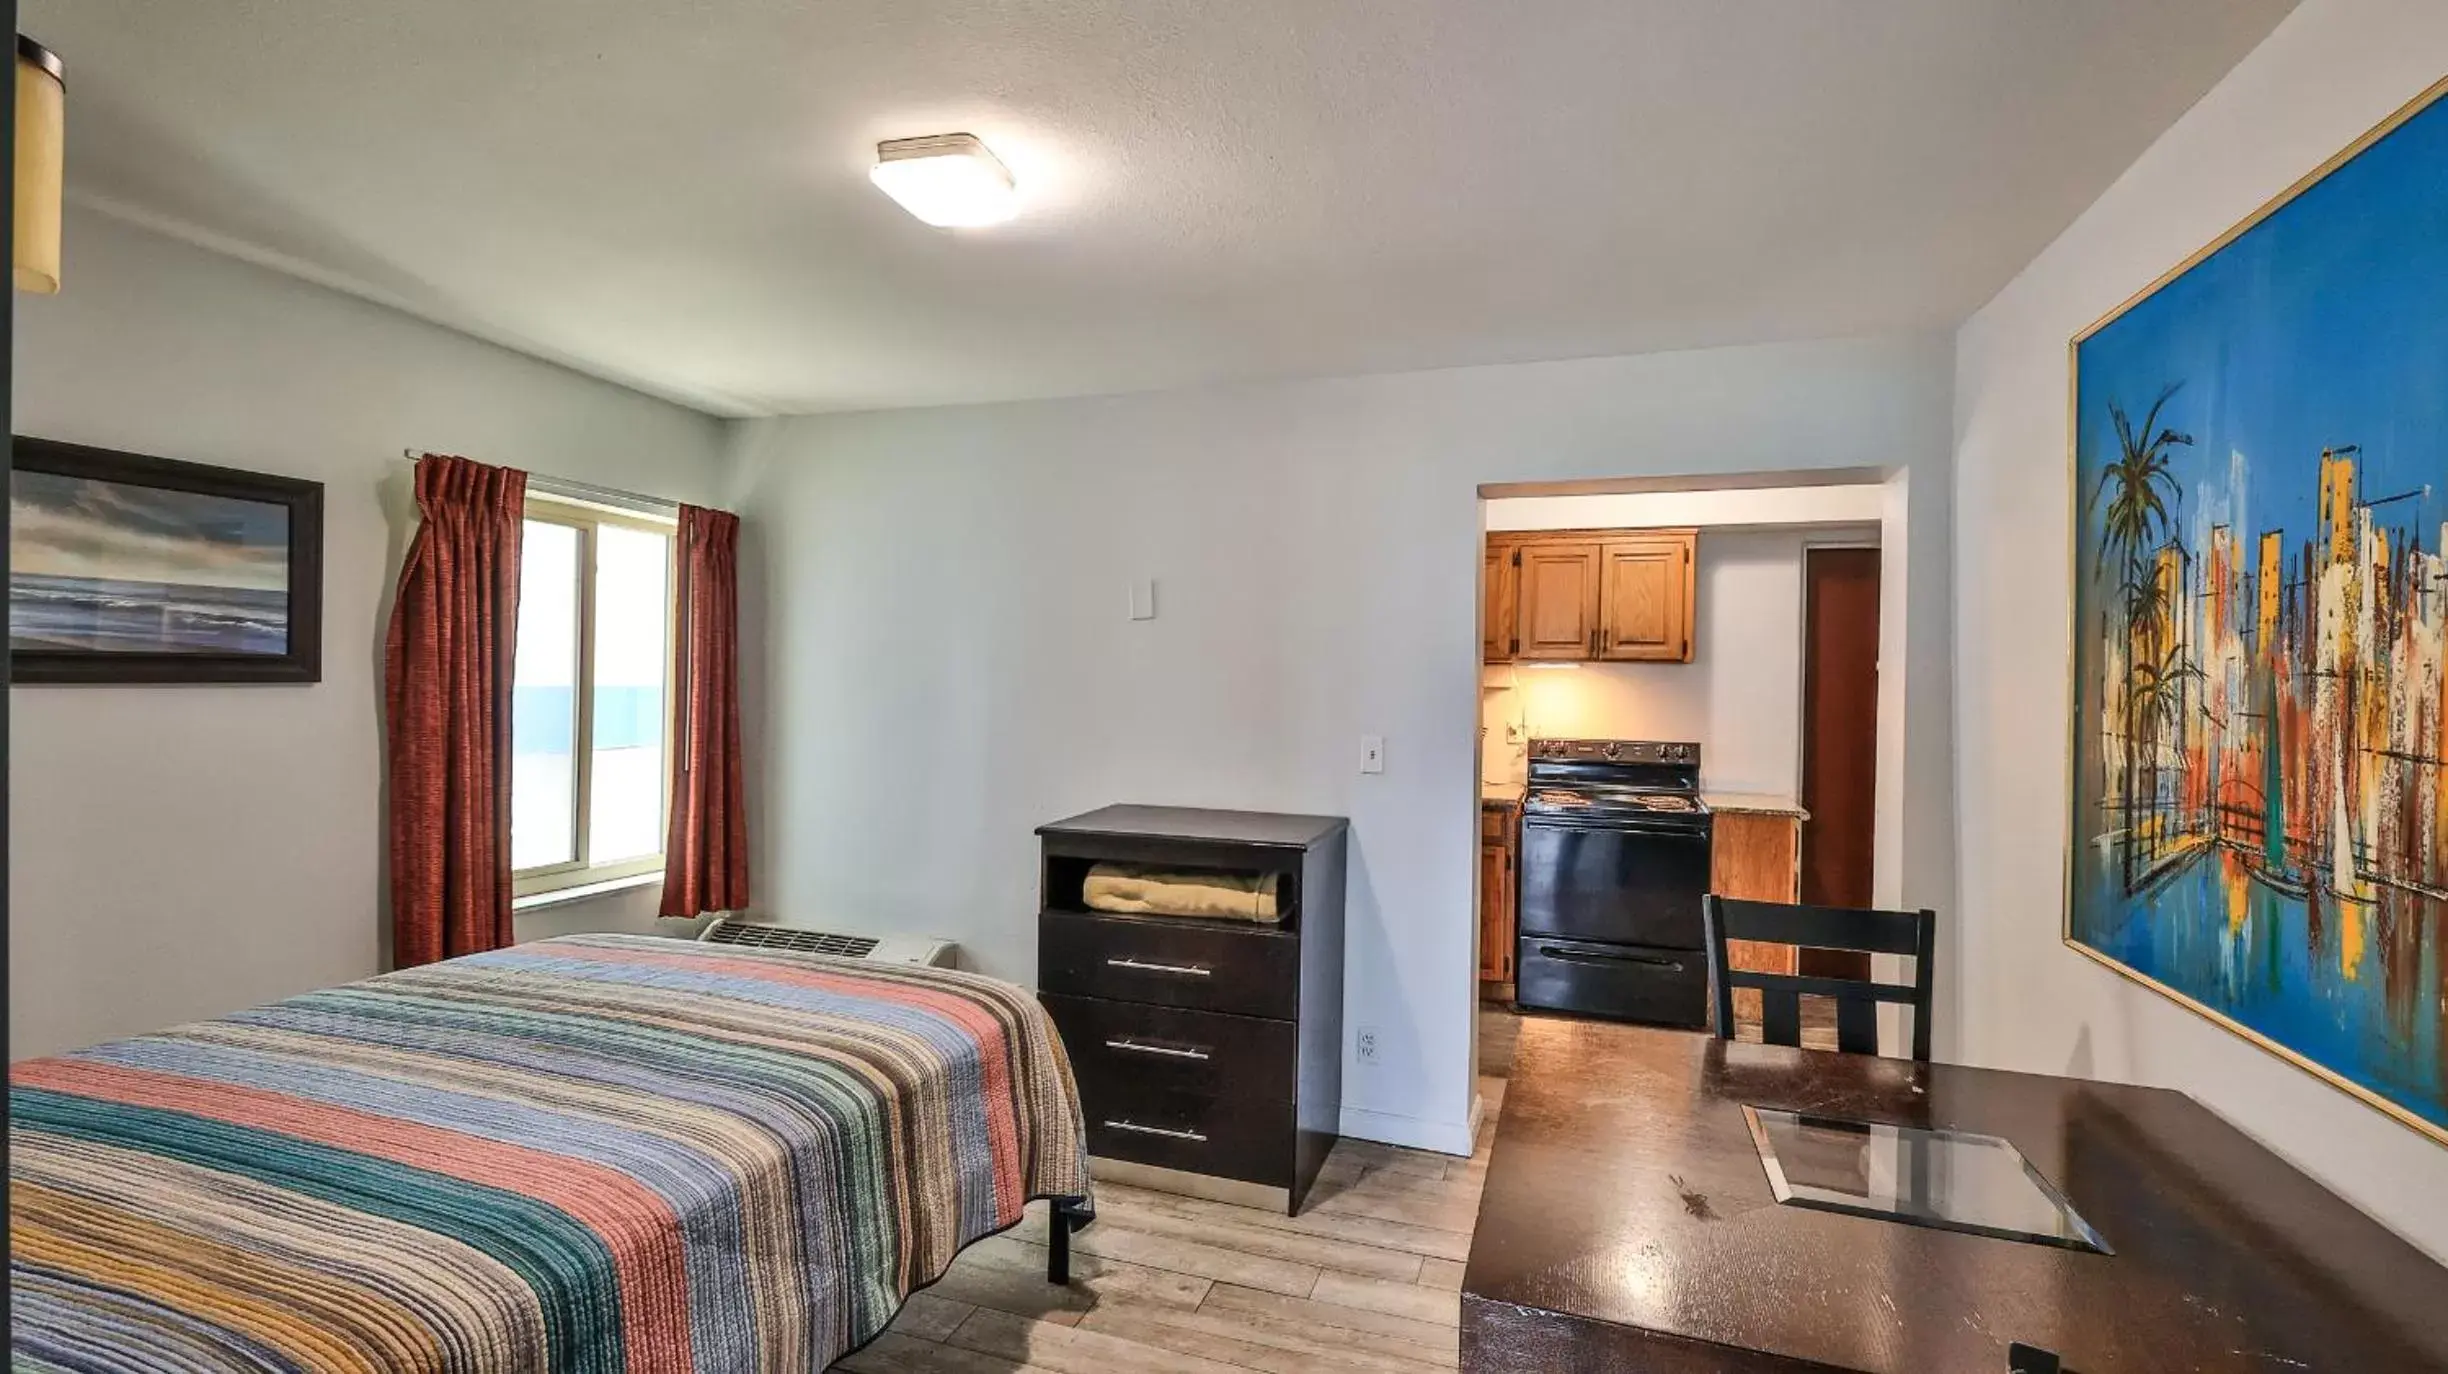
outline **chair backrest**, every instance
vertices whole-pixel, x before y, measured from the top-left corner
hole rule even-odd
[[[1726,898],[1711,894],[1704,898],[1716,1035],[1730,1040],[1734,1035],[1733,993],[1736,988],[1754,988],[1762,994],[1763,1037],[1768,1043],[1799,1047],[1801,1039],[1801,997],[1823,995],[1835,1001],[1839,1050],[1849,1053],[1878,1053],[1877,1008],[1882,1003],[1906,1004],[1913,1009],[1912,1058],[1925,1063],[1930,1059],[1935,912],[1902,912],[1798,905]],[[1874,954],[1909,955],[1914,959],[1913,982],[1904,985],[1848,978],[1758,972],[1731,968],[1727,958],[1729,939]]]

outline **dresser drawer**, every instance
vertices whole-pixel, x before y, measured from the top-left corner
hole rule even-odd
[[[1048,912],[1041,919],[1039,983],[1042,992],[1201,1009],[1291,1021],[1299,1006],[1299,946],[1297,937],[1286,932],[1164,919]]]
[[[1084,1097],[1091,1101],[1118,1100],[1135,1086],[1208,1095],[1227,1094],[1245,1102],[1290,1101],[1294,1096],[1298,1049],[1297,1026],[1291,1022],[1088,998],[1047,995],[1041,999],[1061,1033]]]
[[[1097,1156],[1278,1187],[1290,1187],[1294,1165],[1294,1110],[1292,1102],[1249,1103],[1235,1098],[1143,1089],[1109,1101],[1083,1090],[1089,1152]]]

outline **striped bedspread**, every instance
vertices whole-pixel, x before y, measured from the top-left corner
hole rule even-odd
[[[911,1290],[937,1279],[962,1245],[1019,1221],[1026,1199],[1088,1192],[1078,1100],[1063,1049],[1044,1011],[1026,991],[979,975],[608,934],[544,941],[313,993],[226,1018],[13,1066],[10,1086],[12,1350],[18,1371],[815,1371],[878,1333]]]

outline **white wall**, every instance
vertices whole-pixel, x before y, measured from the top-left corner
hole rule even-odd
[[[1689,664],[1611,663],[1487,668],[1486,679],[1501,688],[1483,693],[1487,775],[1491,780],[1520,781],[1526,765],[1526,739],[1544,737],[1691,740],[1703,744],[1703,785],[1710,790],[1797,795],[1799,791],[1804,549],[1821,544],[1876,544],[1874,525],[1863,531],[1702,529],[1697,541],[1693,658]],[[1839,487],[1828,490],[1850,494],[1867,490],[1874,514],[1878,488]],[[1507,722],[1526,727],[1522,741],[1506,742]],[[1502,507],[1515,502],[1490,504],[1491,525]]]
[[[1034,976],[1035,825],[1120,799],[1335,813],[1354,820],[1346,1021],[1381,1030],[1382,1063],[1347,1069],[1348,1131],[1444,1148],[1466,1148],[1474,974],[1476,623],[1482,484],[1701,472],[1910,468],[1914,527],[1926,540],[1905,662],[1917,782],[1948,786],[1947,441],[1949,346],[1942,337],[1829,342],[1090,399],[759,421],[739,427],[735,500],[746,521],[743,678],[769,690],[749,705],[763,898],[770,907],[852,928],[922,930],[959,938],[978,967],[1025,981]],[[1942,905],[1953,880],[1943,824],[1910,835],[1902,885],[1918,899]],[[1126,619],[1127,581],[1156,578],[1158,619]],[[1357,773],[1361,734],[1386,736],[1386,772]]]
[[[2187,1091],[2434,1254],[2448,1259],[2448,1149],[2152,992],[2095,965],[2061,945],[2068,594],[2067,345],[2073,335],[2332,156],[2448,70],[2448,7],[2437,0],[2308,0],[1960,333],[1956,389],[1958,765],[1961,896],[1978,984],[1968,989],[1964,1047],[1977,1062],[2162,1084]]]
[[[381,484],[404,482],[403,448],[439,450],[678,499],[713,500],[722,431],[709,418],[98,216],[72,210],[66,224],[66,290],[56,298],[18,297],[14,419],[20,433],[313,479],[326,483],[324,681],[308,687],[19,687],[11,695],[10,1052],[21,1057],[209,1015],[377,972],[387,910],[382,889],[380,639],[405,532],[386,520]],[[654,893],[647,889],[522,922],[522,931],[651,926]]]

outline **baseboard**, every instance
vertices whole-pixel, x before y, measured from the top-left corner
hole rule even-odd
[[[1289,1212],[1289,1190],[1137,1163],[1090,1156],[1090,1172],[1094,1181],[1117,1183],[1279,1213]]]
[[[1486,1100],[1483,1093],[1475,1089],[1472,1096],[1468,1120],[1470,1138],[1473,1143],[1475,1152],[1475,1145],[1486,1117]]]
[[[1472,1154],[1475,1132],[1471,1121],[1459,1122],[1432,1121],[1414,1117],[1345,1106],[1340,1113],[1340,1133],[1346,1137],[1436,1152],[1467,1158]]]

